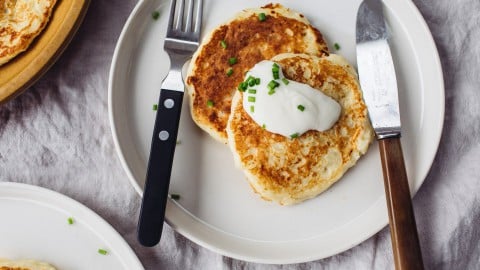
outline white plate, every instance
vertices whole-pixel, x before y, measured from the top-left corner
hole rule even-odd
[[[0,230],[0,258],[17,259],[34,259],[49,262],[58,269],[82,270],[87,269],[92,270],[96,269],[100,270],[111,269],[140,270],[144,269],[135,254],[119,234],[106,222],[99,216],[83,205],[65,196],[50,190],[25,184],[2,182],[0,186],[0,211],[1,215]],[[98,254],[98,249],[104,249],[108,251],[107,255]],[[68,217],[73,217],[74,223],[70,225],[68,221]]]
[[[388,223],[378,148],[376,142],[364,157],[332,188],[316,198],[292,207],[283,207],[260,200],[251,190],[240,171],[234,167],[233,159],[228,147],[213,140],[192,123],[186,96],[184,102],[179,135],[181,144],[177,146],[170,188],[170,192],[181,194],[179,202],[169,201],[165,218],[172,227],[193,241],[222,254],[239,259],[267,263],[291,263],[308,261],[327,257],[350,248],[371,236]],[[162,49],[166,27],[167,1],[147,0],[140,2],[132,13],[123,30],[116,48],[110,72],[109,91],[109,110],[112,132],[122,164],[137,192],[142,193],[155,114],[151,106],[157,102],[161,82],[169,67],[169,59]],[[413,194],[419,189],[434,159],[442,130],[444,111],[444,93],[442,73],[438,55],[429,30],[415,6],[409,1],[386,0],[386,16],[392,32],[392,52],[397,69],[403,128],[402,140],[410,184]],[[360,1],[305,1],[278,1],[286,6],[303,13],[323,33],[330,44],[339,43],[342,49],[338,52],[355,64],[355,17]],[[242,9],[265,4],[269,1],[222,1],[206,0],[204,8],[204,34]],[[160,18],[156,21],[150,17],[153,10],[160,10]]]

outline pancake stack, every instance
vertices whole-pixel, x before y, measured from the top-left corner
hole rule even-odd
[[[373,138],[373,133],[368,117],[367,109],[363,99],[356,72],[343,57],[329,53],[327,46],[320,32],[311,25],[303,15],[277,4],[270,4],[261,8],[243,10],[232,20],[218,27],[207,37],[193,57],[189,69],[186,83],[190,99],[192,117],[196,124],[221,142],[227,142],[233,154],[237,166],[243,170],[251,187],[264,199],[284,205],[295,204],[316,196],[336,182],[367,150]],[[307,84],[329,96],[341,105],[342,110],[339,119],[331,129],[322,132],[311,130],[294,139],[269,132],[257,124],[244,109],[242,103],[243,93],[236,88],[244,79],[245,72],[266,58],[278,63],[287,79]]]
[[[192,59],[189,69],[186,83],[190,99],[192,117],[196,124],[219,141],[227,143],[226,127],[230,113],[232,98],[238,86],[244,79],[244,73],[250,69],[257,63],[263,60],[269,59],[278,54],[287,52],[294,53],[305,53],[318,56],[328,55],[328,48],[320,32],[311,25],[304,16],[278,4],[270,4],[260,8],[247,9],[240,12],[230,21],[214,29],[204,40]],[[265,14],[265,20],[260,19],[258,14]],[[226,74],[232,69],[231,75]]]
[[[0,270],[55,270],[56,268],[51,265],[47,263],[33,260],[15,260],[1,259],[0,257]]]
[[[49,20],[57,0],[0,0],[0,66],[6,63],[25,50],[29,47],[36,37],[40,34],[47,24]]]

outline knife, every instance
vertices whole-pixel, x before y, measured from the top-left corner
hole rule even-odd
[[[364,0],[359,7],[356,24],[356,40],[357,62],[360,82],[369,113],[370,120],[374,129],[379,144],[390,225],[392,245],[396,270],[402,270],[423,269],[423,264],[407,177],[400,140],[401,134],[401,126],[397,86],[393,61],[387,40],[388,34],[383,14],[383,8],[381,0]]]

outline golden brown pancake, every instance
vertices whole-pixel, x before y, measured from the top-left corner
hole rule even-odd
[[[1,259],[0,257],[0,270],[55,270],[56,268],[51,265],[47,263],[33,260],[15,260]]]
[[[55,4],[57,0],[0,0],[0,66],[6,63],[19,54],[27,49],[36,37],[40,34],[47,24]]]
[[[252,188],[265,200],[271,200],[283,205],[294,204],[318,195],[338,180],[366,152],[373,137],[373,132],[367,114],[367,109],[364,103],[356,72],[343,57],[332,54],[326,57],[319,57],[303,54],[291,54],[287,53],[276,56],[271,60],[281,64],[285,78],[307,84],[329,96],[335,100],[341,105],[342,109],[339,119],[331,129],[322,132],[310,130],[297,138],[293,139],[269,132],[254,122],[244,109],[242,103],[242,93],[237,90],[232,102],[231,114],[228,123],[227,130],[230,147],[234,155],[237,166],[243,169]]]
[[[287,52],[296,53],[306,53],[319,56],[328,54],[328,48],[320,32],[311,25],[304,16],[278,4],[270,4],[261,8],[249,9],[244,10],[238,14],[230,21],[216,28],[205,38],[203,43],[194,55],[190,64],[186,84],[190,98],[191,112],[194,121],[203,129],[218,140],[227,143],[227,135],[225,130],[230,112],[232,98],[239,83],[243,81],[244,73],[262,60],[269,59],[278,54]],[[267,18],[263,21],[259,20],[259,13],[264,13]],[[237,62],[231,65],[228,60],[235,57]],[[230,68],[234,71],[229,77],[227,73]],[[223,40],[226,48],[221,46]]]

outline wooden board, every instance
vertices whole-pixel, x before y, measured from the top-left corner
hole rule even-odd
[[[26,51],[20,54],[9,62],[0,67],[0,104],[16,96],[29,87],[49,69],[65,49],[78,29],[85,16],[90,0],[58,0],[49,23],[40,35],[36,39]]]

